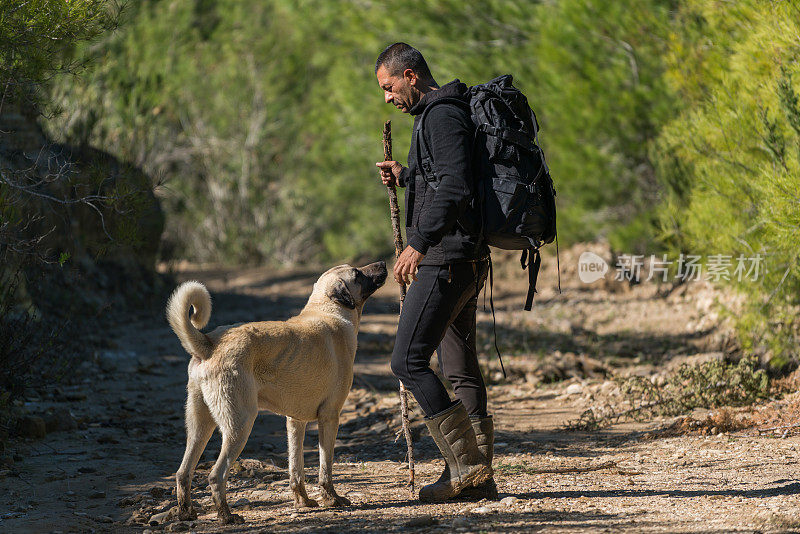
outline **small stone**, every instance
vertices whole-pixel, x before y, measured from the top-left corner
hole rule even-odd
[[[251,501],[246,498],[239,498],[234,502],[230,504],[231,507],[235,507],[241,510],[251,510]]]
[[[61,431],[68,431],[77,429],[77,423],[67,408],[61,408],[55,410],[51,413],[47,414],[43,417],[46,427],[46,432],[49,433]]]
[[[189,524],[180,522],[176,522],[169,525],[166,529],[167,532],[186,532],[190,530]]]
[[[41,417],[28,415],[20,418],[18,422],[17,430],[20,436],[24,438],[39,439],[46,437],[46,428],[45,421]]]
[[[576,395],[581,393],[582,392],[582,388],[581,384],[575,383],[574,383],[567,387],[566,392],[567,395]]]
[[[149,489],[149,494],[155,498],[161,498],[169,494],[170,490],[166,488],[156,486]]]
[[[160,525],[166,521],[169,518],[170,510],[155,514],[151,516],[148,522],[150,526],[156,526]]]
[[[97,519],[97,521],[104,523],[112,523],[115,521],[109,516],[99,516],[95,519]]]
[[[481,506],[471,510],[472,513],[477,514],[488,514],[494,511],[490,508],[486,506]]]
[[[438,522],[438,520],[432,516],[428,515],[423,516],[415,517],[405,523],[405,527],[423,527],[436,525]]]
[[[461,517],[458,517],[453,520],[452,524],[452,528],[458,529],[461,528],[469,528],[471,524],[469,520],[465,518]]]
[[[512,496],[508,496],[500,500],[500,503],[504,506],[508,507],[512,506],[518,502],[520,500],[516,497]]]
[[[103,491],[97,490],[93,490],[95,491],[90,492],[88,496],[88,498],[93,499],[98,499],[105,498],[107,494]]]

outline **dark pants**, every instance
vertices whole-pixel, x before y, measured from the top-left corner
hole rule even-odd
[[[453,405],[445,387],[430,367],[430,362],[434,349],[438,351],[441,371],[452,385],[456,396],[461,401],[470,415],[487,416],[487,397],[485,384],[479,366],[476,348],[476,319],[477,297],[484,284],[488,270],[488,260],[440,266],[420,266],[417,275],[418,279],[409,286],[400,318],[391,363],[392,371],[412,393],[420,406],[428,417],[438,414]]]

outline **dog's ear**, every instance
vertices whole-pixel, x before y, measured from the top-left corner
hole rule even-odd
[[[328,295],[331,299],[350,309],[355,309],[356,305],[352,295],[343,280],[337,280],[333,287],[329,290]]]

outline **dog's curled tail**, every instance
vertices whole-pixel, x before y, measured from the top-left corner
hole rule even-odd
[[[190,281],[182,284],[173,292],[167,304],[166,313],[168,322],[187,352],[193,356],[204,360],[210,356],[213,346],[211,340],[199,330],[207,325],[211,312],[211,297],[205,286],[198,281]],[[190,306],[193,310],[190,316]]]

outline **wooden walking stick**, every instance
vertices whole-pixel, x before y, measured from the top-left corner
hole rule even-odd
[[[406,389],[401,380],[400,385],[400,396],[402,428],[407,445],[407,453],[409,469],[409,495],[412,500],[415,496],[415,474],[413,450],[413,443],[410,430],[408,411],[408,395]],[[390,215],[393,231],[396,257],[399,257],[403,250],[403,240],[400,225],[400,213],[396,188],[394,184],[387,186],[389,198]],[[383,134],[384,161],[392,161],[391,127],[391,121],[386,121],[384,125]],[[400,307],[401,313],[406,291],[406,286],[404,281],[400,287]]]

